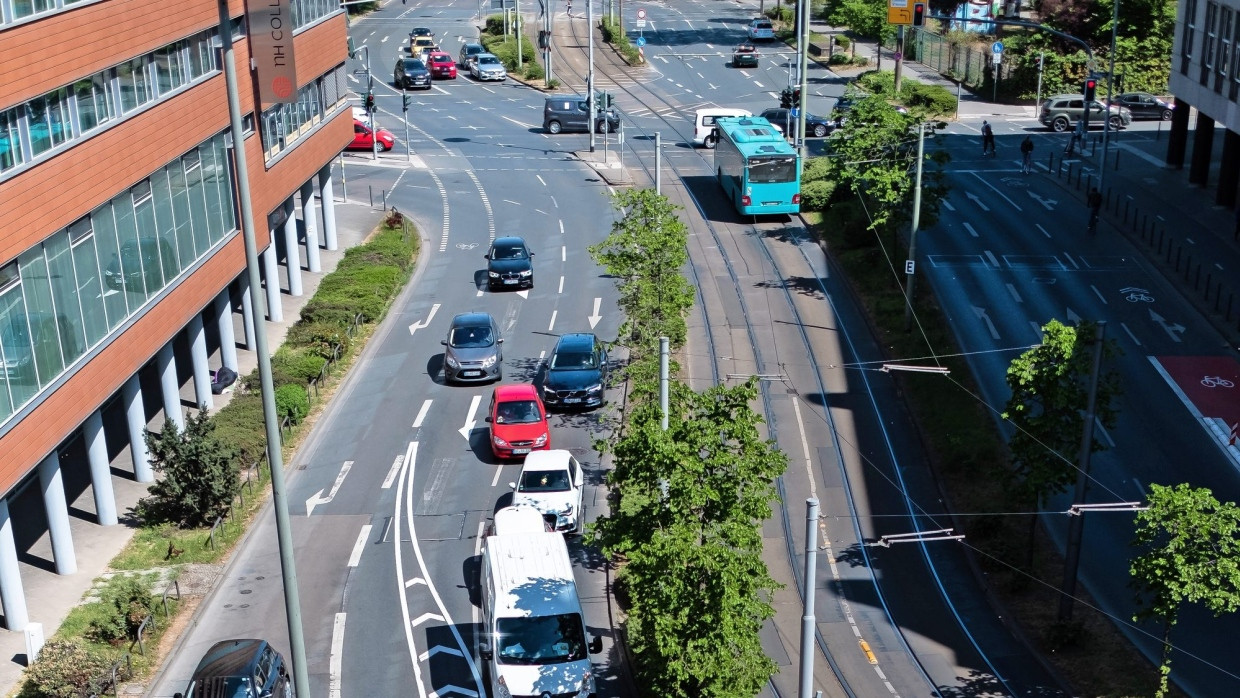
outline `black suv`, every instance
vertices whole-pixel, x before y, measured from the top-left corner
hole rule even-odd
[[[604,347],[593,333],[574,333],[561,336],[547,363],[546,375],[541,392],[544,404],[549,408],[554,406],[571,407],[598,407],[605,403],[604,393],[608,374],[607,353]]]
[[[398,58],[394,70],[394,84],[399,89],[431,89],[431,74],[424,62],[419,58]]]
[[[534,283],[532,260],[534,253],[529,250],[523,238],[517,237],[500,237],[495,239],[485,257],[488,261],[487,270],[487,281],[488,289],[493,291],[499,288],[532,288]]]
[[[760,116],[782,131],[795,132],[799,124],[799,117],[792,117],[790,109],[778,108],[771,108],[763,111]],[[806,113],[806,128],[809,135],[820,138],[829,135],[834,128],[834,124],[826,118],[814,114]]]
[[[234,639],[218,642],[210,648],[200,661],[185,692],[174,694],[174,698],[214,698],[218,697],[237,698],[295,698],[295,689],[286,664],[282,656],[267,641],[255,639]]]

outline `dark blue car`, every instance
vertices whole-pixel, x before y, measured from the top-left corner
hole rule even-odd
[[[235,639],[217,642],[201,659],[185,692],[175,694],[173,698],[295,698],[295,690],[283,657],[267,641],[256,639]]]

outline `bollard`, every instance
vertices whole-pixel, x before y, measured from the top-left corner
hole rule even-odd
[[[1120,161],[1120,151],[1117,149],[1115,152],[1115,160],[1114,169],[1118,170]]]
[[[381,195],[382,195],[383,209],[383,210],[387,211],[387,203],[386,205],[387,194],[386,190],[382,190]]]
[[[369,207],[373,208],[373,186],[368,184],[369,203]]]
[[[1055,159],[1054,152],[1049,152],[1049,162],[1048,171],[1053,171],[1055,168]]]

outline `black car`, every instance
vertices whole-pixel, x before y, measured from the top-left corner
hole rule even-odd
[[[1114,103],[1127,108],[1131,111],[1133,120],[1158,120],[1169,121],[1173,117],[1174,103],[1149,93],[1141,92],[1122,93],[1115,99]]]
[[[547,370],[541,393],[544,404],[549,408],[554,406],[571,407],[597,407],[603,404],[608,371],[606,349],[593,333],[575,333],[561,336],[547,363]]]
[[[410,35],[411,39],[421,36],[434,37],[432,30],[426,27],[416,27],[411,30]]]
[[[798,124],[798,118],[791,116],[791,110],[782,108],[771,108],[765,110],[759,115],[785,132],[794,132]],[[824,117],[806,113],[806,128],[809,135],[820,138],[828,135],[834,128],[833,122]]]
[[[396,87],[400,89],[431,89],[431,73],[423,61],[419,58],[399,58],[394,69],[394,82]]]
[[[218,642],[207,651],[194,671],[191,681],[184,693],[176,693],[173,698],[212,698],[216,696],[226,696],[230,698],[292,698],[295,694],[292,679],[283,657],[267,641],[255,639],[236,639]]]
[[[532,260],[534,253],[529,250],[523,238],[517,237],[500,237],[495,239],[485,257],[488,261],[487,270],[487,279],[488,289],[493,291],[499,288],[532,288],[534,283]]]

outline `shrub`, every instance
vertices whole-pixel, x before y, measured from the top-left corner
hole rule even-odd
[[[286,345],[280,347],[272,358],[273,381],[276,386],[288,383],[304,385],[319,377],[327,361],[325,357],[310,349],[287,344],[286,338]],[[275,375],[280,375],[285,380],[275,381]]]
[[[956,96],[948,89],[940,85],[933,85],[916,83],[902,85],[902,96],[907,106],[923,109],[926,114],[936,116],[953,114],[956,108]]]
[[[279,386],[275,390],[275,400],[277,412],[281,418],[287,417],[294,423],[298,423],[305,418],[309,410],[309,397],[306,389],[303,385],[289,384]]]
[[[828,180],[818,180],[803,183],[801,188],[802,206],[807,210],[824,211],[829,207],[831,199],[836,189],[836,183]]]
[[[238,448],[220,440],[214,433],[216,425],[204,410],[187,418],[184,431],[178,429],[172,421],[166,423],[162,432],[157,435],[147,431],[145,437],[154,469],[164,476],[151,486],[148,496],[140,500],[137,509],[146,524],[169,522],[187,529],[208,525],[218,516],[226,514],[240,487],[237,464]]]
[[[135,637],[142,622],[152,612],[153,598],[147,580],[138,577],[126,576],[118,576],[111,579],[101,592],[99,604],[104,611],[103,615],[92,620],[90,624],[90,633],[98,640],[116,645]]]
[[[879,71],[875,70],[862,75],[857,79],[861,87],[871,94],[882,95],[889,98],[895,94],[894,83],[894,72],[888,71]],[[912,81],[906,78],[903,82],[906,85]]]
[[[286,343],[297,347],[302,351],[326,361],[335,358],[333,353],[335,347],[340,346],[340,354],[346,353],[351,343],[351,339],[347,332],[347,325],[343,327],[335,323],[321,322],[308,322],[304,318],[292,326],[286,336]]]
[[[71,641],[52,639],[44,645],[37,660],[25,672],[25,689],[22,694],[53,698],[78,698],[82,696],[102,693],[104,679],[110,667],[108,660]]]
[[[524,78],[531,80],[537,80],[545,77],[545,72],[543,66],[536,61],[530,61],[525,67]]]
[[[836,44],[843,49],[848,49],[851,44],[850,39],[846,35],[842,34],[836,34],[834,37]]]
[[[828,65],[846,65],[851,63],[850,57],[845,53],[833,53],[828,60]]]

